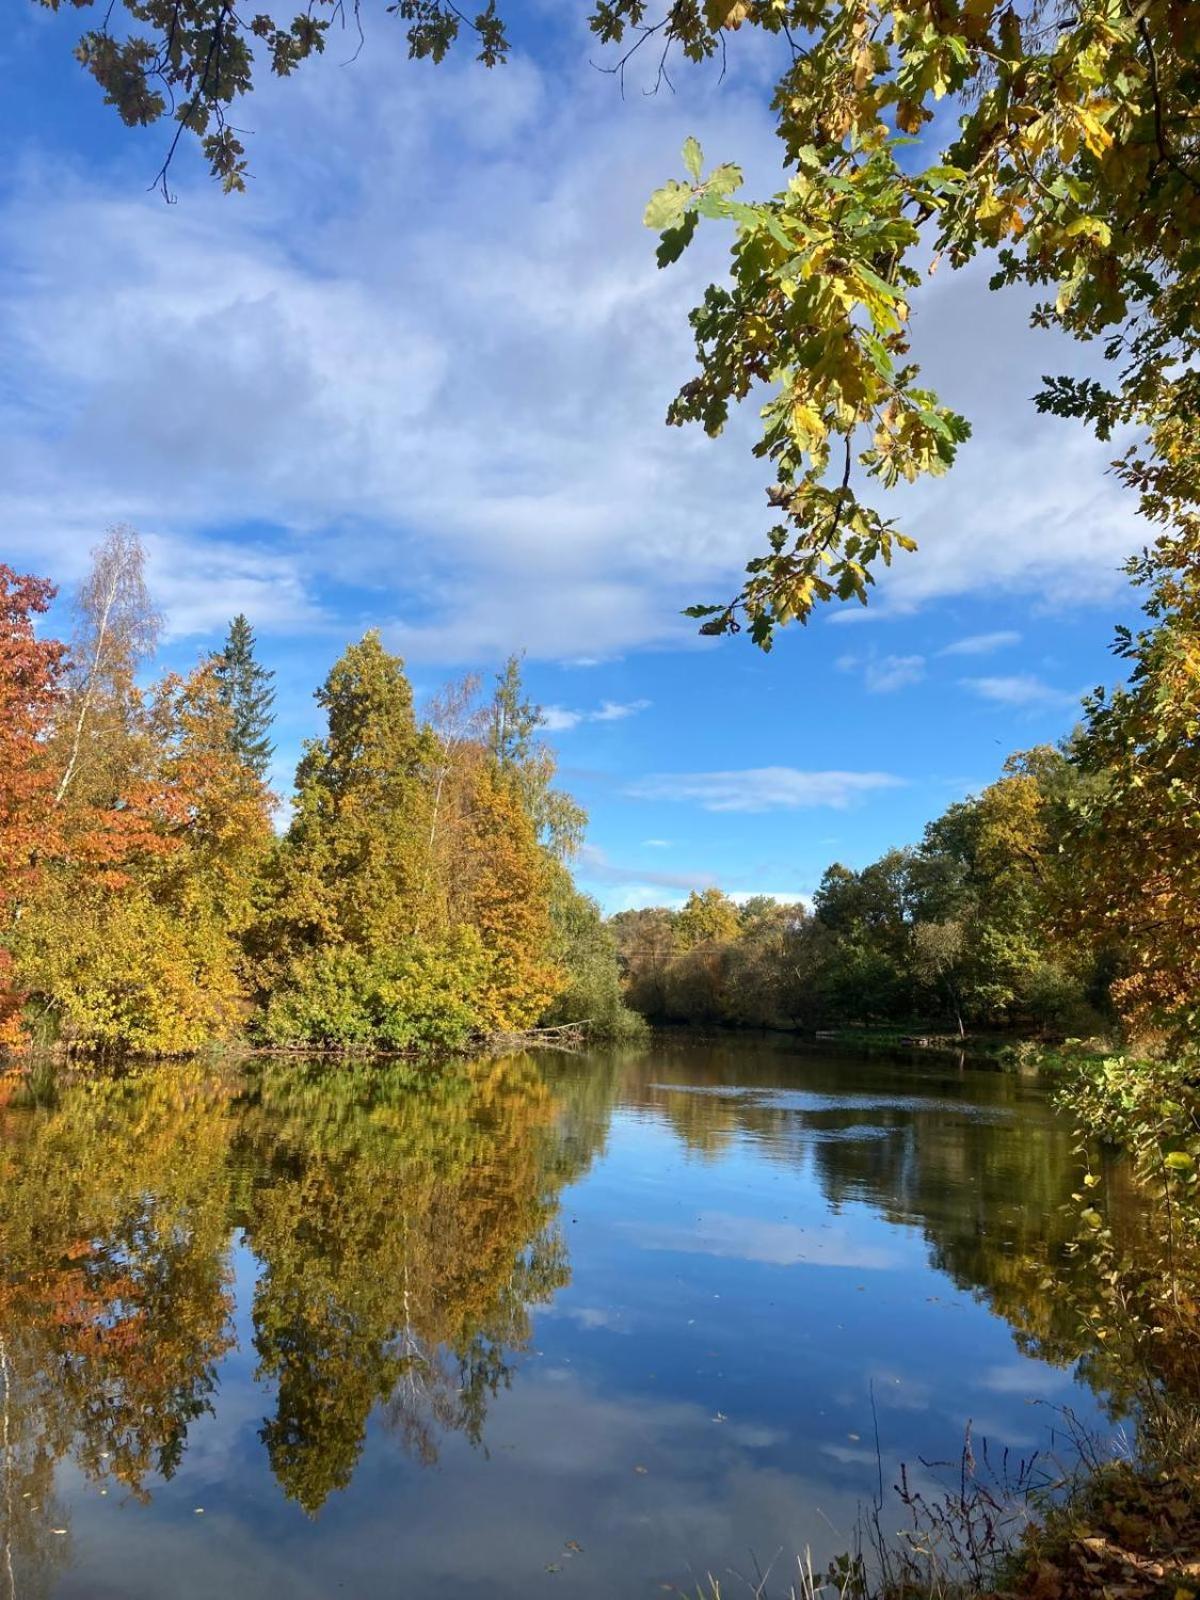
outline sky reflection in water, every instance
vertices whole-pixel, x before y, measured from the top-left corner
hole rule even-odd
[[[1061,1271],[1074,1142],[1037,1087],[1019,1078],[735,1044],[482,1063],[431,1086],[404,1069],[257,1063],[244,1070],[172,1065],[92,1087],[63,1080],[36,1105],[19,1091],[0,1112],[0,1278],[7,1435],[0,1514],[17,1596],[159,1597],[633,1594],[813,1548],[818,1558],[849,1544],[857,1504],[876,1488],[875,1417],[889,1486],[901,1460],[957,1458],[965,1427],[1019,1453],[1045,1445],[1061,1403],[1102,1427],[1097,1401],[1071,1373],[1078,1335],[1047,1274]]]

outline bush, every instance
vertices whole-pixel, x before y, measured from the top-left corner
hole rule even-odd
[[[464,929],[436,945],[415,939],[399,949],[366,954],[347,946],[328,947],[295,959],[268,1003],[255,1031],[268,1043],[343,1049],[383,1049],[400,1051],[453,1050],[464,1048],[479,1029],[479,1005],[489,960],[474,929]]]

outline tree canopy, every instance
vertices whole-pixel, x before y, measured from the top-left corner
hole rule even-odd
[[[226,650],[186,671],[148,682],[157,632],[138,535],[121,527],[101,541],[76,599],[75,644],[38,638],[35,625],[55,593],[47,581],[0,569],[0,1050],[39,1040],[77,1050],[180,1055],[214,1041],[251,1037],[273,1044],[408,1051],[455,1050],[484,1035],[525,1030],[552,1012],[555,1024],[584,1021],[601,1036],[640,1029],[620,998],[615,948],[561,862],[586,820],[574,801],[556,788],[554,755],[535,737],[543,716],[525,697],[515,659],[500,673],[491,702],[480,704],[478,679],[450,687],[419,717],[403,664],[372,630],[344,650],[315,694],[326,730],[308,743],[298,764],[290,826],[277,838],[264,773],[269,753],[270,674],[255,661],[250,623],[236,618]]]

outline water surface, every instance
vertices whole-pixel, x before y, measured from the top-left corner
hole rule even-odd
[[[1102,1404],[1076,1370],[1083,1347],[1064,1293],[1073,1136],[1034,1081],[924,1062],[918,1066],[739,1042],[482,1062],[429,1079],[406,1068],[267,1060],[240,1067],[178,1064],[92,1080],[41,1075],[0,1108],[0,1597],[221,1597],[646,1595],[811,1548],[819,1559],[849,1544],[858,1503],[894,1483],[899,1463],[956,1459],[967,1423],[998,1452],[1045,1449],[1060,1405],[1103,1428]]]

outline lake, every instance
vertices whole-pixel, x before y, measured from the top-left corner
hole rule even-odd
[[[155,1597],[632,1596],[790,1560],[808,1545],[822,1559],[851,1544],[857,1509],[908,1464],[922,1481],[958,1459],[965,1431],[1014,1457],[1050,1447],[1064,1405],[1097,1431],[1110,1430],[1066,1293],[1074,1137],[1035,1080],[928,1060],[912,1063],[739,1040],[482,1061],[431,1077],[395,1063],[334,1064],[283,1058],[164,1065],[99,1076],[39,1069],[0,1106],[0,1527],[0,1597]],[[884,1523],[904,1520],[889,1498]]]

